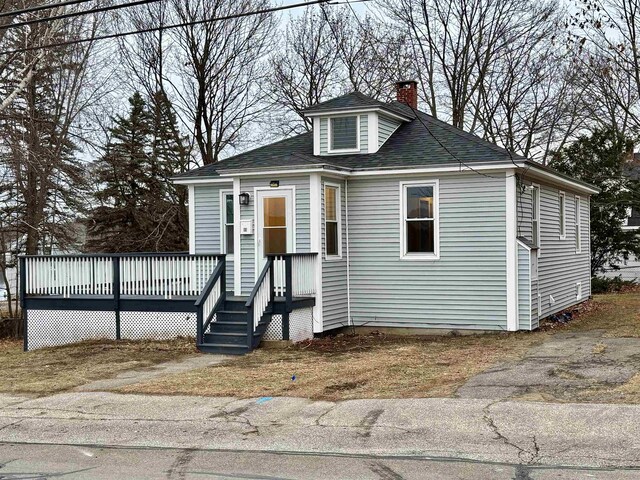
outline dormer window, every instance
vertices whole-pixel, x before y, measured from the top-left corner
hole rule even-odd
[[[329,153],[356,152],[360,150],[359,115],[348,115],[350,116],[329,117]]]

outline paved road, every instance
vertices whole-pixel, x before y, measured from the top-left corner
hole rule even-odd
[[[356,400],[334,403],[291,398],[249,399],[120,395],[96,392],[75,392],[34,399],[0,395],[0,459],[6,465],[0,471],[0,478],[42,478],[32,474],[45,471],[47,479],[63,472],[73,472],[67,478],[199,478],[218,475],[224,478],[375,478],[394,480],[406,478],[516,478],[521,480],[543,478],[640,478],[640,430],[640,406],[551,404],[471,399]]]
[[[127,448],[61,445],[0,445],[0,479],[89,479],[93,480],[134,479],[241,479],[272,480],[279,479],[370,480],[457,479],[575,480],[592,479],[616,480],[637,479],[640,475],[640,470],[624,469],[529,466],[467,460],[454,458],[394,457],[360,455],[306,454],[290,452],[214,451],[187,449]]]

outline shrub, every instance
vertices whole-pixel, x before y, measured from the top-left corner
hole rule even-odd
[[[632,287],[638,284],[633,281],[623,280],[619,274],[618,276],[610,278],[606,277],[598,277],[596,276],[592,277],[591,286],[592,292],[593,294],[604,293],[617,293],[628,287]]]

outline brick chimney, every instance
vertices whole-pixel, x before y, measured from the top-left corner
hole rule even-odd
[[[417,109],[417,104],[418,96],[417,87],[418,83],[414,80],[407,80],[405,81],[400,81],[396,83],[396,93],[398,102],[406,104],[413,109]]]

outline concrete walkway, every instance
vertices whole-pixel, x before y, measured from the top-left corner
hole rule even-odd
[[[76,387],[74,391],[106,391],[115,389],[124,386],[142,382],[166,375],[185,372],[190,370],[212,366],[234,358],[230,356],[210,354],[206,355],[199,354],[186,357],[176,361],[166,362],[150,367],[125,371],[112,378],[105,379],[92,382]]]
[[[547,465],[640,468],[640,406],[607,405],[553,404],[470,399],[357,400],[334,403],[292,398],[250,399],[121,395],[97,392],[75,392],[34,399],[17,396],[0,395],[0,442],[86,446],[154,447],[199,450],[329,454],[447,458],[534,466]]]

